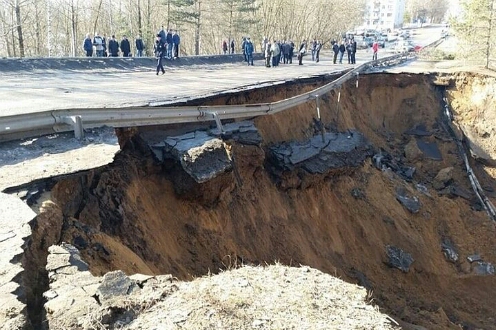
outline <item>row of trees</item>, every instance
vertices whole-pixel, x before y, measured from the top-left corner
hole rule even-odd
[[[342,0],[0,0],[0,56],[18,57],[31,56],[79,56],[83,55],[82,44],[86,32],[92,34],[97,32],[108,36],[114,34],[119,38],[126,35],[132,38],[141,33],[149,52],[152,48],[154,37],[161,26],[177,30],[181,36],[182,51],[186,54],[208,54],[219,53],[222,41],[234,39],[239,48],[243,36],[250,36],[258,48],[263,37],[282,39],[290,39],[298,42],[304,39],[316,38],[323,40],[331,39],[361,23],[365,0],[350,1]]]
[[[447,12],[450,7],[450,0],[408,0],[406,4],[405,21],[409,23],[414,21],[419,22],[426,22],[441,23],[445,18]]]
[[[457,55],[473,60],[477,60],[484,59],[486,67],[496,68],[496,0],[464,0],[461,2],[462,10],[462,15],[450,21],[460,41],[460,47]]]

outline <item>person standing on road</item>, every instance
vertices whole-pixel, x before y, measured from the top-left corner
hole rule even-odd
[[[109,56],[114,57],[118,57],[119,53],[119,44],[117,40],[115,39],[115,35],[112,35],[110,40],[109,41],[108,48]]]
[[[143,41],[141,37],[141,35],[138,35],[135,41],[136,51],[136,56],[138,57],[142,57],[143,55],[144,45]]]
[[[338,42],[334,42],[332,48],[332,49],[334,53],[333,60],[333,64],[336,64],[337,62],[337,58],[339,51],[339,47],[337,43]]]
[[[108,57],[107,46],[107,38],[105,33],[102,38],[103,54],[104,57]]]
[[[230,50],[231,54],[234,54],[235,48],[235,42],[233,38],[230,43]]]
[[[253,57],[254,47],[252,42],[250,39],[250,37],[248,37],[246,41],[245,47],[245,51],[247,58],[248,65],[254,66],[253,65]]]
[[[356,64],[356,57],[357,47],[357,43],[353,37],[351,40],[352,47],[351,62],[352,64]]]
[[[128,40],[126,35],[124,35],[122,41],[121,39],[120,48],[123,54],[123,57],[129,57],[131,53],[131,50],[129,40]]]
[[[271,60],[271,45],[268,41],[265,45],[265,66],[269,68],[271,67],[270,58]]]
[[[172,59],[173,41],[172,29],[171,31],[170,28],[167,32],[166,38],[165,42],[167,46],[167,57],[168,59]]]
[[[280,50],[279,43],[275,40],[274,40],[271,46],[272,62],[272,67],[275,67],[279,65],[280,55]]]
[[[352,43],[351,39],[349,40],[348,41],[346,47],[347,54],[348,64],[352,64]]]
[[[93,53],[93,46],[92,41],[90,37],[90,34],[86,34],[86,36],[83,43],[83,48],[86,53],[87,58],[88,57],[92,57]]]
[[[302,61],[303,57],[306,52],[306,40],[303,40],[303,41],[300,45],[298,52],[298,57],[299,65],[303,65]]]
[[[158,75],[160,71],[164,74],[165,74],[165,70],[162,63],[162,60],[167,50],[165,45],[162,41],[161,38],[160,33],[156,35],[156,40],[154,46],[154,50],[156,58],[157,58],[156,75]]]
[[[103,39],[100,37],[98,32],[96,32],[94,37],[93,40],[93,45],[95,46],[96,54],[97,57],[103,57],[104,55]]]
[[[227,42],[225,39],[222,44],[222,52],[223,54],[227,54],[228,48]]]
[[[345,52],[346,51],[346,47],[345,46],[344,41],[341,41],[341,43],[339,47],[339,64],[342,64],[342,60]]]
[[[378,40],[375,40],[372,46],[373,54],[373,59],[371,60],[377,60],[378,51],[379,47],[379,45],[377,41]]]
[[[284,41],[283,42],[281,46],[281,50],[283,55],[283,63],[285,64],[289,64],[289,60],[290,48],[291,47],[289,43],[290,42]]]
[[[320,51],[322,47],[322,43],[319,41],[317,41],[315,52],[315,59],[316,63],[318,63],[320,59],[319,57],[320,55]]]
[[[246,61],[247,63],[247,57],[245,51],[246,42],[246,38],[244,37],[243,36],[242,41],[241,47],[245,63]]]
[[[173,47],[173,58],[176,59],[179,57],[180,38],[180,37],[177,32],[177,30],[175,30],[173,36],[172,35]]]
[[[317,42],[314,38],[311,44],[311,47],[312,61],[315,61],[316,50],[317,44]]]

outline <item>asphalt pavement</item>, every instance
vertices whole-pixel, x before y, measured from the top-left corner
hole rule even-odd
[[[255,61],[255,66],[248,66],[243,62],[232,62],[221,64],[188,65],[179,67],[170,67],[164,75],[156,75],[154,66],[147,71],[122,70],[93,69],[75,70],[35,69],[28,71],[18,71],[2,72],[0,83],[0,97],[1,101],[0,116],[4,116],[50,110],[66,109],[118,107],[149,105],[163,105],[206,96],[228,91],[318,75],[335,73],[353,66],[349,64],[332,64],[330,49],[323,49],[319,63],[311,62],[311,55],[306,55],[303,61],[304,65],[299,66],[296,61],[289,65],[282,64],[274,68],[265,68],[263,61]],[[418,33],[413,36],[416,43],[426,45],[440,36],[441,28],[432,28],[417,29]],[[357,54],[357,66],[372,59],[371,50],[360,50]],[[379,57],[392,55],[387,46],[379,51]]]

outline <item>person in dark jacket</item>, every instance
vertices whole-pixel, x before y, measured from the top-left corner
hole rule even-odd
[[[130,44],[128,38],[127,40],[127,36],[124,35],[122,41],[121,39],[120,48],[123,54],[123,57],[129,57],[131,52]]]
[[[114,57],[118,57],[119,55],[119,44],[117,40],[115,39],[115,35],[112,35],[110,41],[109,39],[108,48],[109,56]]]
[[[166,42],[166,33],[163,26],[162,26],[158,33],[159,34],[161,38],[161,42],[164,43]]]
[[[303,56],[306,52],[306,42],[304,39],[303,41],[300,45],[298,53],[298,57],[299,65],[303,65],[302,60]]]
[[[295,45],[293,41],[289,41],[289,47],[290,45],[289,54],[289,64],[292,64],[292,59],[294,55],[294,51]]]
[[[352,43],[351,39],[349,40],[348,41],[346,45],[346,49],[347,53],[348,64],[352,64]]]
[[[357,43],[354,39],[353,37],[352,40],[352,54],[351,54],[352,56],[351,61],[352,59],[352,64],[356,64],[356,57],[357,47]]]
[[[172,59],[173,41],[173,39],[172,30],[168,30],[167,33],[165,42],[167,46],[167,55],[166,55],[168,59]]]
[[[180,37],[177,32],[178,31],[174,31],[174,33],[172,37],[173,43],[173,56],[174,58],[178,58],[179,56],[180,38]]]
[[[93,53],[93,44],[91,39],[90,34],[86,34],[86,38],[84,40],[83,44],[83,48],[86,53],[87,58],[88,57],[92,57]]]
[[[332,45],[332,49],[334,54],[333,59],[333,64],[336,64],[337,60],[337,58],[339,51],[339,46],[336,41]]]
[[[154,50],[156,58],[157,58],[156,75],[158,75],[160,71],[164,74],[165,74],[165,70],[162,64],[162,60],[166,52],[166,47],[164,43],[163,43],[159,34],[156,35],[156,40],[154,46]]]
[[[339,47],[339,64],[342,64],[342,60],[345,52],[346,52],[346,48],[344,42],[345,41],[342,41]]]
[[[102,43],[104,50],[104,57],[108,57],[107,46],[107,38],[105,33],[102,39]]]
[[[245,44],[245,53],[247,57],[248,66],[249,65],[253,66],[253,57],[254,47],[249,37],[248,37]]]
[[[144,44],[142,39],[140,35],[138,35],[135,41],[136,49],[136,55],[137,57],[141,57],[143,56]]]
[[[232,39],[230,44],[230,48],[231,54],[234,54],[235,48],[235,44],[234,39]]]
[[[246,42],[246,38],[244,37],[243,36],[242,41],[241,47],[243,54],[245,63],[246,61],[247,63],[247,57],[245,51]]]
[[[318,63],[320,60],[320,52],[322,47],[322,43],[319,41],[318,40],[315,48],[315,61]]]

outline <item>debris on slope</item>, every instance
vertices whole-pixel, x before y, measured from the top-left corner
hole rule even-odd
[[[259,145],[262,141],[257,129],[252,121],[245,121],[241,122],[228,124],[223,126],[223,131],[219,133],[217,130],[204,131],[196,131],[177,136],[167,137],[164,141],[150,145],[150,147],[157,159],[162,162],[168,159],[173,159],[179,162],[184,171],[190,175],[197,183],[204,183],[224,173],[232,170],[234,165],[232,161],[232,157],[229,149],[224,142],[226,140],[231,140],[244,145]]]
[[[273,146],[269,150],[269,158],[272,165],[271,171],[280,183],[280,187],[290,187],[295,188],[303,186],[304,177],[308,174],[318,174],[325,175],[334,170],[338,170],[342,171],[346,169],[355,168],[361,165],[366,158],[372,155],[372,150],[370,145],[362,134],[357,131],[349,131],[345,133],[326,133],[323,135],[317,135],[303,142],[291,142],[283,143]]]
[[[25,241],[31,234],[31,229],[28,223],[33,219],[36,215],[29,207],[16,197],[0,193],[0,249],[1,253],[0,264],[0,323],[3,329],[24,329],[28,323],[25,296],[25,290],[27,289],[21,279],[24,270],[22,257]]]
[[[397,329],[388,316],[379,312],[377,308],[367,303],[367,291],[363,288],[343,281],[315,269],[305,266],[299,268],[276,265],[265,267],[245,266],[216,275],[199,278],[191,282],[178,282],[169,275],[153,276],[136,275],[128,276],[121,271],[111,272],[102,277],[93,277],[81,261],[77,249],[67,244],[59,246],[52,246],[47,268],[51,275],[51,289],[44,294],[49,301],[45,304],[50,328],[75,328],[90,329],[97,324],[103,328],[136,329],[150,329],[160,327],[168,329],[207,329],[214,328],[237,329],[297,328],[302,329],[358,329]]]

